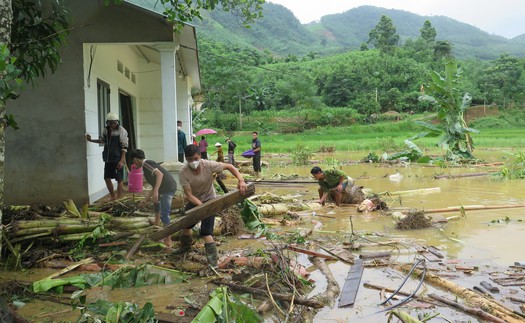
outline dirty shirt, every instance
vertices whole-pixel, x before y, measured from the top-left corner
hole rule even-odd
[[[153,160],[144,160],[143,167],[145,177],[148,183],[154,188],[156,181],[156,177],[153,173],[156,168],[161,172],[162,172],[163,176],[162,182],[159,188],[159,194],[171,192],[175,192],[177,188],[177,185],[172,175],[165,169]]]
[[[128,134],[126,130],[121,126],[116,129],[107,131],[109,130],[105,127],[100,138],[104,143],[103,157],[103,161],[107,163],[118,163],[121,158],[122,150],[127,150],[128,146]]]
[[[343,182],[347,181],[347,177],[345,173],[343,171],[335,169],[330,169],[322,171],[325,177],[325,178],[318,181],[319,184],[324,193],[338,186],[341,176],[345,177],[345,180]]]
[[[212,173],[220,173],[223,169],[223,165],[218,162],[202,159],[201,160],[199,165],[200,169],[200,173],[196,173],[191,169],[187,163],[182,167],[179,173],[179,180],[182,187],[190,187],[193,195],[198,198],[201,202],[205,202],[216,197],[215,189],[213,183],[214,178]]]

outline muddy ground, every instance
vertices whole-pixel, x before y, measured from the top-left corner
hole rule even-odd
[[[142,249],[129,261],[125,261],[125,255],[137,239],[132,236],[122,240],[124,244],[102,247],[85,245],[86,257],[92,256],[98,266],[77,268],[64,276],[130,264],[147,263],[194,273],[185,283],[128,288],[95,287],[87,291],[87,300],[131,301],[142,305],[146,302],[152,302],[158,317],[167,322],[189,322],[208,301],[210,292],[217,288],[217,277],[228,279],[259,290],[291,295],[296,291],[295,298],[323,301],[323,306],[317,309],[288,300],[276,300],[269,297],[236,291],[236,295],[253,295],[246,299],[254,309],[259,308],[261,317],[267,321],[285,321],[289,311],[288,321],[340,322],[359,321],[386,322],[391,312],[388,308],[403,301],[407,296],[398,295],[386,305],[378,305],[390,295],[388,289],[396,290],[403,282],[411,266],[420,260],[425,260],[414,272],[426,268],[427,278],[418,288],[421,276],[409,278],[401,290],[409,295],[416,290],[421,299],[413,299],[397,308],[421,320],[437,321],[498,321],[491,317],[482,318],[467,309],[455,308],[429,296],[436,294],[459,304],[489,312],[488,307],[498,305],[509,311],[503,320],[521,322],[523,310],[525,268],[514,263],[525,260],[517,247],[524,244],[524,209],[517,207],[525,203],[525,194],[518,183],[511,183],[488,177],[472,177],[435,180],[436,169],[355,164],[344,167],[345,172],[358,179],[357,183],[377,193],[440,188],[427,194],[421,191],[406,195],[382,195],[392,212],[407,209],[437,209],[452,206],[516,206],[515,208],[479,209],[434,213],[431,227],[408,230],[397,230],[391,213],[377,211],[358,213],[355,205],[345,205],[338,208],[331,204],[316,210],[305,210],[264,217],[264,222],[272,229],[258,239],[239,223],[239,208],[232,208],[224,218],[222,236],[218,237],[222,268],[215,273],[207,270],[202,241],[197,239],[192,252],[184,257],[175,257],[164,247],[153,244]],[[32,265],[24,270],[3,272],[2,279],[11,289],[4,286],[4,295],[11,296],[16,293],[29,297],[20,287],[47,276],[74,262],[69,252],[74,248],[74,244],[58,243],[35,248],[31,257],[24,257],[24,265]],[[71,308],[68,289],[61,297],[52,294],[52,299],[19,297],[26,303],[16,312],[32,322],[75,322],[80,312]],[[278,196],[294,196],[295,201],[287,204],[314,202],[317,185],[298,182],[307,180],[308,168],[287,167],[282,169],[271,168],[274,174],[300,174],[295,183],[262,182],[257,184],[257,196],[269,191]],[[330,282],[334,283],[343,291],[349,273],[359,258],[364,263],[363,275],[357,285],[355,304],[338,308],[340,294]],[[334,256],[334,247],[339,247],[351,253],[353,260],[344,260],[338,250]],[[454,174],[479,173],[479,168],[448,170]],[[311,250],[332,259],[308,256],[303,249]],[[320,258],[333,277],[315,264]],[[487,282],[498,291],[486,289],[480,282]],[[403,175],[400,181],[391,180],[391,174]],[[226,184],[231,187],[235,184],[226,179]],[[183,308],[184,316],[175,316]],[[41,213],[56,211],[44,208]],[[15,286],[13,279],[21,284]],[[46,261],[37,261],[49,256]]]

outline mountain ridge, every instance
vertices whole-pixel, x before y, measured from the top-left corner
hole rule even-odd
[[[368,40],[368,34],[378,23],[381,15],[386,15],[391,18],[403,43],[409,38],[416,39],[419,35],[419,31],[425,20],[429,20],[437,32],[436,40],[448,40],[454,44],[454,54],[461,58],[496,59],[501,53],[507,53],[521,57],[525,57],[525,34],[509,39],[502,36],[490,34],[476,27],[445,16],[424,16],[397,9],[387,9],[368,5],[350,9],[342,13],[325,15],[317,22],[301,24],[291,11],[282,5],[270,3],[264,3],[263,8],[264,17],[257,20],[250,29],[244,29],[239,25],[232,24],[231,13],[216,11],[204,14],[204,20],[194,22],[200,34],[208,37],[220,39],[225,42],[230,39],[222,33],[230,32],[236,35],[234,43],[242,44],[259,49],[265,49],[280,55],[290,55],[304,56],[311,52],[316,52],[323,55],[358,49],[360,45]],[[210,28],[209,19],[225,28],[220,32],[214,28]],[[332,38],[326,36],[331,34]]]

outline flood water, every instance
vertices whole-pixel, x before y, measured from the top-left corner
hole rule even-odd
[[[376,212],[368,213],[357,213],[354,207],[338,207],[326,206],[316,215],[328,215],[334,218],[314,216],[308,212],[304,213],[302,228],[313,227],[313,221],[320,221],[323,225],[322,230],[313,233],[312,240],[348,242],[352,231],[350,216],[354,231],[361,233],[376,233],[384,236],[383,241],[390,239],[402,239],[408,241],[406,247],[393,250],[393,260],[413,262],[415,258],[413,251],[408,250],[412,243],[437,247],[446,255],[444,261],[456,260],[463,265],[505,269],[516,261],[525,261],[525,208],[517,208],[482,210],[466,210],[466,217],[451,221],[438,227],[405,231],[395,230],[392,218]],[[424,209],[479,205],[490,206],[525,205],[525,195],[524,182],[519,180],[510,181],[488,176],[447,179],[433,179],[434,174],[463,174],[493,171],[500,168],[474,167],[448,168],[426,167],[410,165],[380,166],[373,164],[354,164],[340,167],[356,180],[356,184],[371,190],[376,193],[435,188],[441,189],[438,193],[383,197],[390,208],[405,207]],[[184,305],[184,296],[190,296],[203,288],[214,289],[215,285],[192,281],[190,288],[187,284],[156,286],[139,289],[110,291],[106,289],[99,289],[88,292],[92,301],[97,298],[132,301],[142,304],[150,300],[158,311],[164,312],[167,305]],[[361,284],[354,307],[338,309],[336,299],[334,308],[326,308],[318,312],[312,321],[316,322],[387,322],[386,313],[378,313],[382,308],[376,305],[380,302],[379,292],[364,288]],[[69,307],[36,300],[18,311],[33,322],[49,322],[74,321],[78,314]],[[299,194],[306,200],[317,199],[317,184],[304,184],[292,186],[257,184],[256,194],[270,192],[281,195]],[[404,277],[389,268],[365,269],[361,282],[368,282],[396,289]],[[311,272],[311,278],[316,281],[315,288],[309,296],[324,292],[326,285],[325,277],[309,263],[305,255],[298,258]],[[350,266],[340,261],[330,261],[329,267],[342,289]],[[291,174],[308,175],[310,167],[274,167],[263,170],[263,174]],[[457,283],[469,288],[481,280],[488,280],[486,273],[481,270],[468,277],[459,272]],[[478,321],[475,318],[446,309],[439,311],[451,321]],[[28,282],[48,275],[49,271],[35,269],[28,273],[15,275]],[[231,248],[249,245],[254,242],[234,241],[224,243],[219,249],[226,251]],[[444,217],[458,216],[460,211],[442,213]],[[525,292],[517,286],[511,290],[524,297]],[[401,174],[401,180],[393,181],[388,175]],[[410,284],[402,291],[411,292]],[[433,289],[429,286],[424,285],[425,292]],[[299,229],[294,227],[284,229],[290,231]],[[420,311],[433,312],[429,309]]]

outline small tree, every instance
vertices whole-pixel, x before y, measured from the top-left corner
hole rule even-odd
[[[379,22],[374,29],[369,32],[369,38],[368,43],[372,44],[384,53],[389,53],[393,51],[398,44],[399,40],[399,36],[391,18],[385,15],[382,15]]]

